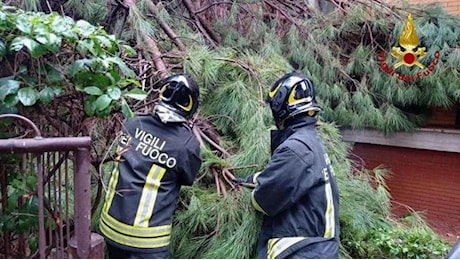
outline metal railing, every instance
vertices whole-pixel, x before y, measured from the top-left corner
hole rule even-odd
[[[90,258],[92,244],[91,221],[91,192],[90,153],[91,141],[90,137],[63,137],[43,138],[35,124],[23,116],[10,114],[0,115],[0,120],[8,118],[15,120],[20,120],[32,128],[35,136],[31,138],[18,138],[0,139],[0,183],[1,197],[0,214],[4,223],[0,223],[3,232],[0,236],[0,257],[9,258]],[[32,225],[36,219],[38,217],[38,228]],[[36,183],[35,189],[30,187],[30,182]],[[33,243],[38,234],[38,245]],[[38,210],[34,210],[33,206],[38,204]],[[14,203],[17,199],[16,209]]]

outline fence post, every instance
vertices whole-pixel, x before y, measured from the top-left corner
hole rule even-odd
[[[104,246],[104,240],[102,236],[96,233],[91,233],[91,244],[90,253],[88,257],[86,258],[91,259],[103,259],[105,255]],[[78,249],[77,240],[73,237],[69,242],[69,252],[70,258],[81,258],[78,254]]]
[[[75,229],[78,230],[76,241],[76,258],[90,258],[91,240],[91,233],[90,229],[91,225],[91,194],[90,190],[91,184],[90,161],[90,151],[86,148],[78,148],[75,152],[74,173],[74,196],[75,218]]]

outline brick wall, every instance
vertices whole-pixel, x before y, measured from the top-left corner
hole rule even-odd
[[[439,107],[435,107],[431,108],[431,110],[428,116],[427,125],[427,127],[446,128],[452,128],[450,129],[460,128],[460,124],[459,119],[456,118],[460,116],[460,109],[459,104],[453,104],[452,106],[446,109],[447,108]]]
[[[442,5],[446,10],[452,14],[459,15],[460,15],[460,0],[410,0],[408,1],[412,4],[425,4],[438,3]],[[387,0],[387,2],[395,3],[396,4],[402,1],[398,0]]]
[[[393,203],[393,212],[398,215],[401,216],[408,212],[408,208],[403,207],[399,204],[404,204],[417,211],[424,211],[428,220],[442,220],[453,223],[460,224],[460,154],[416,149],[402,148],[386,146],[356,143],[353,150],[353,154],[366,161],[366,168],[372,169],[379,165],[383,165],[393,172],[392,176],[387,182],[391,196],[395,203]]]

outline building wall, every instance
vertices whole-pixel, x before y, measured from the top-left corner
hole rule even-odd
[[[409,0],[408,2],[412,4],[427,4],[438,3],[442,5],[449,13],[457,15],[460,15],[460,0]],[[403,2],[400,0],[387,0],[387,2],[390,2],[396,4]]]
[[[431,150],[400,147],[354,141],[351,159],[358,158],[355,163],[365,163],[364,167],[370,170],[382,164],[393,173],[387,181],[387,185],[392,198],[392,213],[402,217],[411,211],[418,211],[423,212],[434,229],[440,231],[445,237],[455,242],[460,233],[460,152],[447,152]],[[426,127],[442,130],[460,129],[460,104],[457,103],[448,108],[432,108]],[[439,3],[449,13],[460,16],[460,0],[408,0],[413,4],[426,4]],[[386,0],[394,4],[400,4],[402,0]],[[431,138],[425,143],[436,142],[435,138]],[[460,134],[453,138],[460,138]]]
[[[439,128],[443,128],[460,129],[460,103],[455,103],[448,108],[436,107],[432,108],[428,117],[427,123],[427,127]]]
[[[428,220],[444,220],[448,222],[460,224],[460,153],[434,151],[396,147],[380,145],[354,143],[353,154],[360,158],[366,163],[365,168],[372,169],[381,164],[393,172],[392,176],[386,181],[393,201],[393,212],[397,215],[402,216],[408,213],[411,209],[417,211],[423,211]]]

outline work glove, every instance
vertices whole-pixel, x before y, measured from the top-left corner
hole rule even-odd
[[[231,180],[234,185],[236,186],[240,186],[250,188],[255,188],[256,184],[252,182],[253,178],[253,176],[247,176],[249,177],[241,178],[235,178]]]
[[[241,183],[245,183],[246,181],[246,179],[244,178],[235,178],[230,181],[235,185],[240,185]]]

